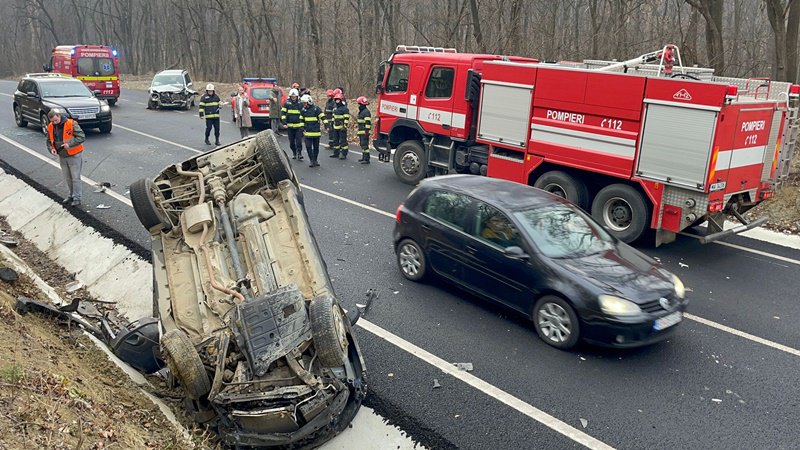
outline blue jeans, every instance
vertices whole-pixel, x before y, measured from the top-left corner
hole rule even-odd
[[[79,154],[73,156],[59,155],[59,161],[61,166],[65,181],[70,193],[70,197],[80,202],[82,193],[81,171],[82,167],[82,156],[80,152]]]

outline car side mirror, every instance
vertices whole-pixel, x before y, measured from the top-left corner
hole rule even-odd
[[[42,69],[43,67],[43,71],[47,72],[51,72],[53,68],[46,64],[43,64]]]
[[[99,90],[93,90],[92,93],[96,96],[101,94],[101,91]]]
[[[504,254],[508,257],[513,259],[526,260],[530,257],[521,247],[517,246],[509,246],[504,249]]]
[[[29,98],[38,98],[38,97],[37,93],[33,92],[27,92],[26,95]]]
[[[380,83],[376,85],[375,93],[378,95],[380,95],[384,93],[384,89],[383,88],[382,83]]]

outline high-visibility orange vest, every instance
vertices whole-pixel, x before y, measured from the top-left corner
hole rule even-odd
[[[62,143],[67,143],[69,139],[73,138],[73,134],[74,128],[73,119],[66,119],[64,123],[62,139]],[[83,144],[78,144],[77,146],[67,149],[66,151],[69,156],[73,156],[78,154],[84,150]],[[54,126],[52,122],[48,124],[48,132],[51,145],[54,141]]]

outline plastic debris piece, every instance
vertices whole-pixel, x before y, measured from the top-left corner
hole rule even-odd
[[[394,373],[388,373],[387,376],[390,377],[394,377]]]
[[[0,278],[2,281],[9,282],[14,282],[18,279],[18,275],[16,271],[10,268],[0,268]]]
[[[433,379],[433,385],[432,389],[442,388],[440,387],[442,387],[439,382],[438,379]]]
[[[65,289],[67,293],[71,293],[76,291],[82,288],[83,287],[82,283],[81,283],[77,281],[73,281],[65,286]]]
[[[720,399],[714,398],[711,399],[713,402],[720,403],[723,401]]]
[[[683,268],[688,268],[689,266],[690,265],[680,262],[679,261],[679,266]]]
[[[462,371],[466,371],[469,372],[473,371],[473,364],[468,362],[469,363],[453,363],[454,366],[458,369]]]
[[[586,428],[588,424],[588,420],[583,418],[578,419],[580,420],[581,424],[584,429]]]
[[[586,358],[582,356],[580,358],[581,361],[586,361]]]
[[[96,205],[96,209],[109,209],[112,207],[101,203],[97,207]]]
[[[17,239],[15,238],[11,235],[5,232],[1,231],[0,232],[0,244],[3,244],[9,246],[16,246],[18,243]]]

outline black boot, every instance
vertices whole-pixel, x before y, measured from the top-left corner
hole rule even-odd
[[[207,145],[211,145],[211,143],[207,137],[205,140],[205,144]]]
[[[221,145],[219,140],[218,139],[215,141],[215,145],[217,146],[220,146]]]

